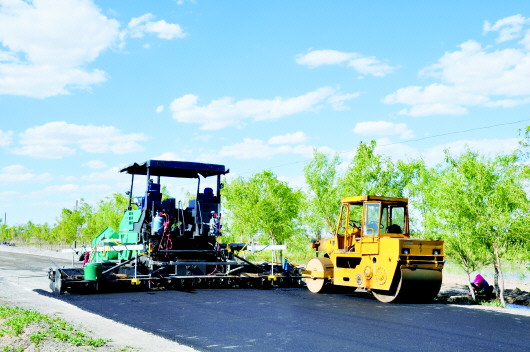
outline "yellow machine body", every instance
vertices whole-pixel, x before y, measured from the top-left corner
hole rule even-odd
[[[334,236],[330,238],[314,242],[312,246],[317,252],[317,257],[311,260],[303,273],[309,290],[316,293],[321,292],[330,285],[348,286],[370,290],[376,298],[383,302],[404,301],[428,301],[433,299],[440,290],[444,260],[444,242],[439,240],[411,239],[409,233],[408,200],[403,198],[382,197],[365,195],[361,196],[343,198],[341,211]],[[324,255],[318,258],[318,252]]]

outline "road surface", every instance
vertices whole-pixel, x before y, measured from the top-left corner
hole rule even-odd
[[[321,351],[482,351],[530,351],[530,317],[468,308],[438,303],[428,304],[382,304],[366,293],[332,294],[313,294],[305,289],[199,289],[188,291],[161,291],[82,295],[61,295],[58,299],[90,312],[178,342],[202,351],[289,351],[298,352]],[[50,295],[46,289],[36,289],[43,296]],[[0,268],[7,267],[0,258]]]

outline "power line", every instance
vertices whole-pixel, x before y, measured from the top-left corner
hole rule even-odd
[[[444,133],[431,136],[422,137],[422,138],[413,139],[401,142],[395,142],[382,145],[380,146],[388,146],[398,144],[405,144],[410,142],[414,142],[428,139],[451,135],[469,132],[487,129],[497,127],[516,124],[523,122],[530,121],[530,119],[524,119],[522,120],[516,121],[486,126],[469,129]]]
[[[517,124],[530,121],[530,118],[521,120],[485,126],[463,130],[454,131],[415,139],[405,141],[388,143],[388,144],[379,145],[379,147],[384,147],[393,145],[404,144],[440,137],[457,134],[465,133],[475,131],[488,129],[498,127]],[[297,161],[278,165],[270,167],[269,169],[273,169],[304,163],[309,161],[312,159],[305,159],[303,160]],[[342,152],[338,152],[339,155],[349,152],[350,151],[344,151]],[[241,174],[247,174],[253,171],[249,171]]]

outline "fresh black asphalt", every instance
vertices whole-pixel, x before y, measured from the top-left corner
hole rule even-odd
[[[530,317],[457,307],[439,303],[427,304],[382,304],[363,292],[344,294],[313,294],[302,288],[289,289],[200,289],[189,291],[156,291],[82,295],[66,294],[59,298],[94,313],[162,336],[203,351],[291,351],[295,352],[324,351],[444,351],[530,351]]]
[[[295,352],[332,351],[440,351],[446,352],[467,351],[530,351],[530,317],[485,310],[471,309],[439,303],[425,304],[382,304],[366,293],[360,292],[345,294],[313,294],[303,288],[290,289],[199,289],[188,291],[162,291],[89,294],[67,294],[54,297],[94,313],[190,346],[203,351],[291,351]],[[11,273],[43,276],[43,268],[54,265],[49,258],[12,254],[0,256],[0,269],[5,277]],[[68,266],[69,261],[56,259],[56,264]],[[51,295],[49,291],[35,290],[44,295]]]

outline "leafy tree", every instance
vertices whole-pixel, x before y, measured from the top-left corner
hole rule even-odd
[[[477,231],[469,214],[474,205],[461,200],[460,193],[462,192],[460,179],[454,175],[454,171],[451,167],[445,168],[440,167],[427,170],[424,165],[419,169],[418,182],[413,189],[413,193],[418,196],[417,206],[421,213],[423,237],[427,237],[445,240],[445,254],[461,266],[468,276],[468,282],[471,282],[471,273],[485,264],[486,258],[483,248],[480,244],[480,235]],[[474,292],[469,284],[470,293],[474,296]]]
[[[56,240],[61,243],[71,243],[75,241],[81,227],[85,222],[85,216],[81,210],[62,209],[60,217],[57,220],[57,225],[53,228],[53,233]],[[82,205],[83,207],[83,200],[81,200]]]
[[[273,173],[269,171],[264,171],[257,174],[249,180],[258,191],[259,198],[254,208],[256,215],[256,223],[258,230],[267,236],[273,243],[282,244],[291,236],[296,233],[298,216],[300,211],[302,196],[302,192],[293,190],[288,186],[287,182],[279,181]]]
[[[530,238],[530,200],[524,186],[524,182],[528,183],[528,165],[518,165],[518,158],[515,153],[510,155],[502,155],[487,164],[492,171],[493,181],[486,196],[487,204],[481,229],[484,235],[484,243],[495,268],[495,284],[497,291],[500,295],[501,302],[504,307],[504,283],[501,265],[502,259],[507,257],[511,258],[519,256],[528,257]]]
[[[256,174],[247,181],[239,178],[231,182],[223,189],[224,205],[229,214],[231,231],[236,231],[240,236],[244,234],[251,236],[259,233],[262,240],[279,244],[284,244],[288,239],[297,234],[300,210],[302,205],[302,195],[301,191],[291,189],[286,182],[279,181],[271,171],[265,171]]]
[[[231,234],[224,239],[244,242],[258,231],[257,226],[257,215],[254,208],[260,198],[255,185],[239,177],[230,182],[225,182],[225,186],[222,190],[223,204],[224,212],[223,216],[226,221],[224,226],[225,232]]]
[[[526,147],[527,148],[530,147],[530,126],[527,126],[526,129],[522,130],[520,130],[521,135],[522,133],[522,138],[520,142],[520,151],[524,151]]]
[[[0,241],[5,242],[10,242],[12,238],[11,233],[8,226],[0,220]]]
[[[85,215],[86,227],[82,230],[83,240],[90,241],[99,234],[107,227],[110,227],[117,231],[119,230],[119,226],[123,217],[124,211],[129,207],[129,198],[122,194],[118,193],[113,193],[112,195],[99,202],[94,210],[86,204],[82,210]]]
[[[403,175],[390,158],[379,155],[375,153],[376,142],[372,140],[369,144],[361,142],[357,149],[356,154],[349,166],[345,174],[339,181],[341,197],[347,196],[368,194],[373,195],[403,197],[406,181]]]
[[[56,242],[65,243],[71,243],[77,240],[87,242],[89,242],[109,226],[118,231],[124,212],[129,205],[129,198],[122,194],[115,193],[103,200],[99,201],[96,206],[92,206],[82,200],[77,208],[73,210],[69,209],[63,209],[59,218],[56,226],[53,230]]]
[[[337,212],[340,207],[340,202],[337,169],[340,161],[337,154],[332,159],[325,154],[315,150],[312,159],[304,168],[305,179],[309,189],[306,201],[305,223],[316,233],[318,238],[323,228],[326,228],[329,232],[333,232],[336,225]]]
[[[504,305],[504,287],[501,262],[503,258],[512,256],[528,249],[525,244],[530,240],[529,213],[529,201],[523,185],[525,170],[516,164],[517,158],[516,154],[498,156],[492,160],[487,160],[478,153],[469,150],[457,157],[446,152],[445,165],[436,173],[430,172],[431,182],[437,185],[424,194],[427,204],[425,220],[425,230],[440,234],[446,241],[447,252],[462,265],[468,274],[484,264],[493,263],[495,272],[495,286],[502,304]]]
[[[403,176],[403,181],[406,186],[403,193],[409,199],[410,209],[409,207],[410,230],[415,236],[433,238],[440,237],[435,233],[427,233],[424,228],[424,220],[430,216],[428,199],[427,195],[432,194],[436,187],[437,183],[436,179],[438,170],[428,168],[422,159],[419,159],[406,162],[399,160],[397,166]]]

